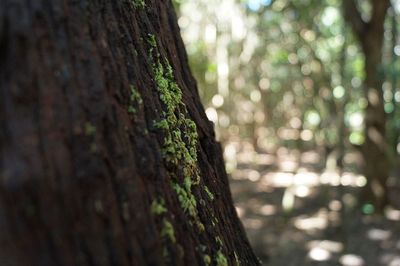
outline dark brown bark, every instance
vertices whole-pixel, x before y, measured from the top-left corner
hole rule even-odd
[[[213,127],[206,117],[198,95],[196,84],[189,69],[175,14],[170,1],[147,0],[143,8],[141,0],[119,1],[87,0],[80,1],[42,0],[35,1],[0,0],[0,196],[0,265],[236,265],[239,260],[242,265],[258,265],[233,206],[219,144],[214,139]],[[155,123],[163,120],[167,114],[175,116],[183,122],[176,127],[171,140],[183,145],[184,151],[194,146],[198,161],[192,160],[195,155],[179,158],[179,163],[170,163],[174,156],[165,152],[166,138],[172,134]],[[160,65],[171,84],[177,83],[184,97],[170,114],[155,73]],[[184,192],[196,200],[195,207],[190,214],[184,203]],[[194,179],[190,185],[183,184],[188,164]],[[195,122],[197,129],[189,131],[190,120]],[[173,75],[167,74],[168,64],[172,67]]]
[[[370,22],[363,21],[354,0],[343,0],[344,13],[347,21],[351,26],[353,31],[360,43],[365,59],[365,71],[366,77],[364,81],[364,90],[368,105],[365,112],[365,141],[361,148],[365,164],[364,173],[368,181],[362,196],[362,201],[372,203],[378,211],[382,211],[384,207],[388,204],[387,195],[387,181],[390,169],[390,160],[388,156],[388,145],[386,141],[386,114],[384,110],[383,90],[382,89],[383,79],[380,70],[382,63],[382,51],[384,36],[384,23],[387,11],[390,5],[390,0],[375,0],[371,1],[372,7],[372,12]]]

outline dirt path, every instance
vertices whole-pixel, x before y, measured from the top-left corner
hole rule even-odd
[[[394,209],[388,210],[384,218],[375,217],[370,215],[361,215],[349,214],[348,209],[355,204],[357,194],[365,181],[363,177],[351,172],[345,172],[341,178],[333,172],[327,172],[321,164],[319,155],[316,151],[299,154],[285,150],[273,155],[269,154],[251,153],[244,151],[237,154],[237,169],[231,174],[231,188],[238,213],[244,225],[250,240],[259,258],[266,264],[269,255],[268,265],[286,266],[293,265],[319,265],[376,266],[381,265],[400,266],[400,211]],[[368,208],[363,211],[368,212]]]

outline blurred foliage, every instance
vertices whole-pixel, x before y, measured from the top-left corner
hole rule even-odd
[[[364,110],[367,102],[363,95],[364,59],[359,47],[343,19],[340,0],[313,1],[309,0],[209,0],[187,1],[176,1],[179,15],[179,22],[190,59],[192,70],[198,82],[201,96],[209,119],[215,123],[218,136],[223,143],[239,138],[248,140],[253,143],[255,149],[272,150],[282,146],[303,150],[322,146],[329,151],[342,145],[346,150],[363,143]],[[393,153],[399,153],[400,112],[399,108],[400,98],[399,83],[400,63],[398,59],[400,52],[398,33],[399,23],[395,10],[391,9],[386,21],[385,32],[384,64],[381,68],[381,73],[385,79],[384,87],[385,109],[389,115],[388,128],[388,135]],[[362,16],[367,18],[371,10],[368,1],[359,1]],[[394,1],[394,6],[398,9],[398,1]]]

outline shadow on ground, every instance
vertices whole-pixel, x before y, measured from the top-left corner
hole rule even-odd
[[[366,181],[364,177],[351,170],[356,167],[358,159],[357,154],[347,154],[345,158],[346,168],[341,172],[327,170],[325,160],[321,160],[321,152],[311,151],[300,153],[298,151],[281,148],[273,153],[255,152],[248,144],[230,144],[225,150],[228,165],[234,164],[235,168],[231,174],[231,188],[237,211],[244,225],[255,252],[265,265],[289,266],[294,265],[317,265],[376,266],[381,265],[400,266],[400,211],[389,207],[384,217],[365,215],[349,210],[355,206],[358,193]],[[369,213],[369,206],[365,206],[364,212]]]

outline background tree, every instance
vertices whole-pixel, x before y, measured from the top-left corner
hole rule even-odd
[[[259,264],[250,247],[233,206],[219,144],[214,139],[212,124],[207,120],[197,92],[196,83],[191,74],[171,1],[142,0],[126,1],[37,1],[33,2],[0,0],[0,145],[1,149],[0,218],[0,265],[165,265],[255,265]]]
[[[378,210],[382,210],[388,203],[387,181],[390,171],[389,144],[386,138],[386,129],[387,115],[385,111],[385,105],[383,89],[383,69],[382,65],[383,61],[384,29],[385,20],[388,9],[390,6],[390,0],[378,0],[368,1],[369,5],[370,13],[364,16],[367,20],[363,19],[362,14],[358,8],[355,0],[343,1],[344,14],[346,20],[350,25],[361,47],[365,59],[364,68],[365,73],[364,88],[364,96],[367,100],[367,104],[365,112],[365,119],[364,134],[365,140],[361,146],[361,150],[364,160],[364,173],[368,181],[363,194],[363,200],[372,203]]]

